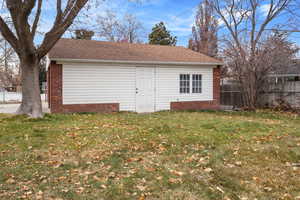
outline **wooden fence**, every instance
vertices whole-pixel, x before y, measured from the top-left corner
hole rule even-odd
[[[261,94],[260,102],[261,106],[270,106],[270,107],[278,105],[280,99],[283,100],[294,108],[300,108],[300,81],[290,81],[292,82],[287,82],[282,85],[283,84],[270,84],[269,87],[265,93]],[[239,108],[243,106],[243,101],[242,94],[236,85],[222,85],[221,90],[221,105],[232,106],[235,108]]]
[[[232,106],[236,108],[239,108],[243,106],[243,104],[242,93],[239,91],[221,91],[221,95],[220,102],[221,100],[221,105]]]
[[[262,97],[262,103],[267,104],[271,106],[275,106],[278,104],[278,100],[280,99],[284,100],[284,102],[288,103],[291,107],[296,108],[300,108],[300,81],[289,81],[282,84],[270,84],[269,87],[268,92],[264,93]]]

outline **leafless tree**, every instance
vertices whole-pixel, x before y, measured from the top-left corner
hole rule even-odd
[[[123,42],[136,43],[140,41],[140,36],[143,29],[142,25],[133,14],[125,14],[120,20],[113,11],[106,11],[106,14],[103,16],[99,16],[97,22],[98,26],[98,30],[99,36],[104,38],[109,41],[118,42]]]
[[[123,38],[123,41],[126,41],[130,43],[136,43],[141,42],[140,38],[141,34],[142,29],[143,31],[143,27],[142,25],[134,15],[130,14],[126,14],[122,22],[120,29],[121,34]]]
[[[2,87],[7,87],[12,85],[13,83],[13,78],[17,69],[16,69],[18,65],[17,64],[17,60],[16,55],[14,50],[10,45],[3,37],[0,33],[0,82],[2,83]],[[4,18],[5,22],[11,27],[13,26],[9,17],[5,17],[7,18]]]
[[[27,114],[34,118],[42,117],[42,108],[39,84],[39,62],[50,50],[62,36],[72,23],[81,10],[88,2],[88,0],[57,0],[54,2],[57,7],[53,10],[56,12],[53,24],[50,30],[45,33],[41,43],[38,46],[35,42],[38,26],[41,19],[43,8],[43,4],[47,0],[3,0],[1,5],[3,5],[6,12],[9,13],[13,23],[13,28],[10,28],[4,19],[3,15],[0,16],[0,30],[2,35],[11,46],[19,57],[22,77],[21,79],[22,83],[22,102],[17,112],[19,114]]]
[[[92,40],[92,38],[94,35],[94,31],[90,31],[85,29],[77,29],[73,32],[75,32],[75,36],[74,36],[71,38],[77,39]]]
[[[105,13],[105,16],[99,16],[97,20],[97,23],[99,27],[99,36],[104,38],[109,41],[114,41],[112,42],[118,41],[121,36],[120,37],[119,28],[120,24],[115,13],[111,11],[107,10]]]
[[[261,62],[265,57],[260,52],[262,43],[265,38],[265,34],[271,23],[283,13],[293,0],[245,0],[241,1],[231,0],[226,0],[222,1],[218,0],[210,0],[210,3],[219,17],[220,23],[223,24],[227,33],[225,40],[227,49],[226,56],[231,58],[231,63],[236,67],[233,67],[231,72],[240,83],[242,91],[244,95],[244,104],[251,109],[255,109],[258,104],[258,100],[261,89],[262,80],[265,78],[265,70],[262,70],[263,62]],[[265,13],[261,12],[265,9]]]
[[[15,72],[11,69],[10,68],[6,69],[2,67],[0,67],[0,86],[4,88],[10,87],[13,86],[15,78]]]
[[[277,31],[270,33],[270,35],[263,40],[257,48],[256,54],[256,58],[254,61],[256,66],[258,66],[256,70],[257,77],[257,81],[260,87],[259,91],[261,95],[263,93],[269,92],[271,84],[269,84],[270,80],[270,75],[280,73],[284,74],[288,71],[288,67],[294,64],[294,60],[299,49],[296,45],[288,40],[288,34]],[[230,45],[224,52],[227,59],[228,63],[227,63],[232,73],[234,77],[240,76],[238,72],[240,68],[236,55],[237,57],[235,48],[230,48]]]
[[[218,27],[218,23],[217,19],[214,15],[214,10],[209,1],[208,0],[204,0],[199,4],[195,20],[195,24],[192,29],[192,37],[189,42],[189,48],[195,51],[214,57],[217,55],[218,50],[217,31]]]
[[[18,61],[14,50],[13,49],[5,39],[1,38],[0,41],[0,80],[2,87],[9,87],[14,85],[15,83],[15,78],[18,74]]]
[[[9,68],[9,63],[14,61],[14,57],[15,53],[13,49],[9,44],[4,38],[0,38],[0,66],[2,66],[6,72]]]

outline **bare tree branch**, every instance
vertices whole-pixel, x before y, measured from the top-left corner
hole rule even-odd
[[[69,0],[69,2],[70,2],[76,1],[74,5],[70,8],[67,6],[64,13],[65,17],[61,18],[62,21],[55,24],[53,26],[49,32],[45,34],[44,40],[40,46],[37,51],[38,57],[41,58],[47,54],[48,52],[55,44],[61,37],[70,26],[73,22],[75,18],[83,7],[84,7],[88,0]],[[66,10],[70,10],[67,13]]]
[[[6,23],[0,15],[0,29],[1,33],[10,44],[16,51],[19,49],[19,45],[18,40],[14,34],[10,29]]]
[[[231,0],[226,0],[222,1],[216,0],[210,0],[221,20],[223,22],[228,33],[227,40],[228,49],[224,52],[227,58],[229,58],[232,67],[232,71],[242,87],[246,104],[251,108],[255,108],[258,99],[264,83],[264,80],[272,67],[270,63],[271,57],[267,50],[268,48],[264,46],[265,42],[264,38],[268,25],[278,17],[282,12],[286,10],[288,6],[294,0],[245,0],[241,1]],[[264,6],[269,6],[265,15],[262,15],[260,9]],[[228,34],[230,37],[232,39],[228,39]]]
[[[31,30],[32,36],[33,39],[35,36],[38,25],[40,18],[42,6],[42,0],[38,0],[38,5],[37,10],[34,21],[32,27],[32,32]]]

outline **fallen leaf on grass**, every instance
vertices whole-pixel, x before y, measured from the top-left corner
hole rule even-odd
[[[39,200],[43,199],[43,192],[42,191],[38,191],[36,195],[36,199]]]
[[[138,199],[141,200],[145,200],[145,196],[142,196]]]
[[[170,177],[169,182],[174,184],[177,183],[175,184],[179,183],[182,183],[182,180],[179,178],[171,178]]]
[[[102,179],[96,176],[96,175],[92,177],[94,178],[93,179],[96,181],[102,181]]]
[[[126,161],[129,162],[139,162],[143,160],[143,158],[130,158]]]
[[[110,172],[108,176],[110,178],[114,178],[116,176],[115,172]]]
[[[6,181],[6,183],[11,184],[17,183],[16,182],[14,179],[10,178]]]
[[[234,168],[236,166],[232,164],[227,164],[227,167],[230,168]]]
[[[145,170],[149,172],[153,172],[157,170],[156,169],[151,167],[146,167]]]
[[[138,185],[137,188],[141,191],[145,191],[146,190],[146,186]]]
[[[80,194],[83,193],[84,189],[83,187],[80,187],[75,191]]]
[[[66,193],[70,191],[67,189],[62,189],[62,192]]]
[[[224,190],[223,190],[219,187],[217,185],[216,189],[222,193],[224,193]]]
[[[100,187],[103,189],[106,189],[107,187],[107,186],[102,184]]]
[[[182,172],[174,170],[170,170],[170,174],[171,173],[178,176],[183,176],[184,174],[184,172]]]
[[[205,168],[204,171],[209,173],[210,172],[214,171],[210,168]]]
[[[272,191],[272,188],[270,187],[264,187],[264,190],[270,192]]]

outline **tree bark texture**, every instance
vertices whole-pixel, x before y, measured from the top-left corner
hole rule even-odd
[[[21,66],[20,64],[21,69],[21,73],[22,93],[22,102],[20,106],[17,111],[17,114],[24,114],[28,115],[33,118],[38,118],[43,117],[42,107],[41,96],[40,98],[39,77],[39,60],[37,56],[29,55],[21,55],[20,58]]]

